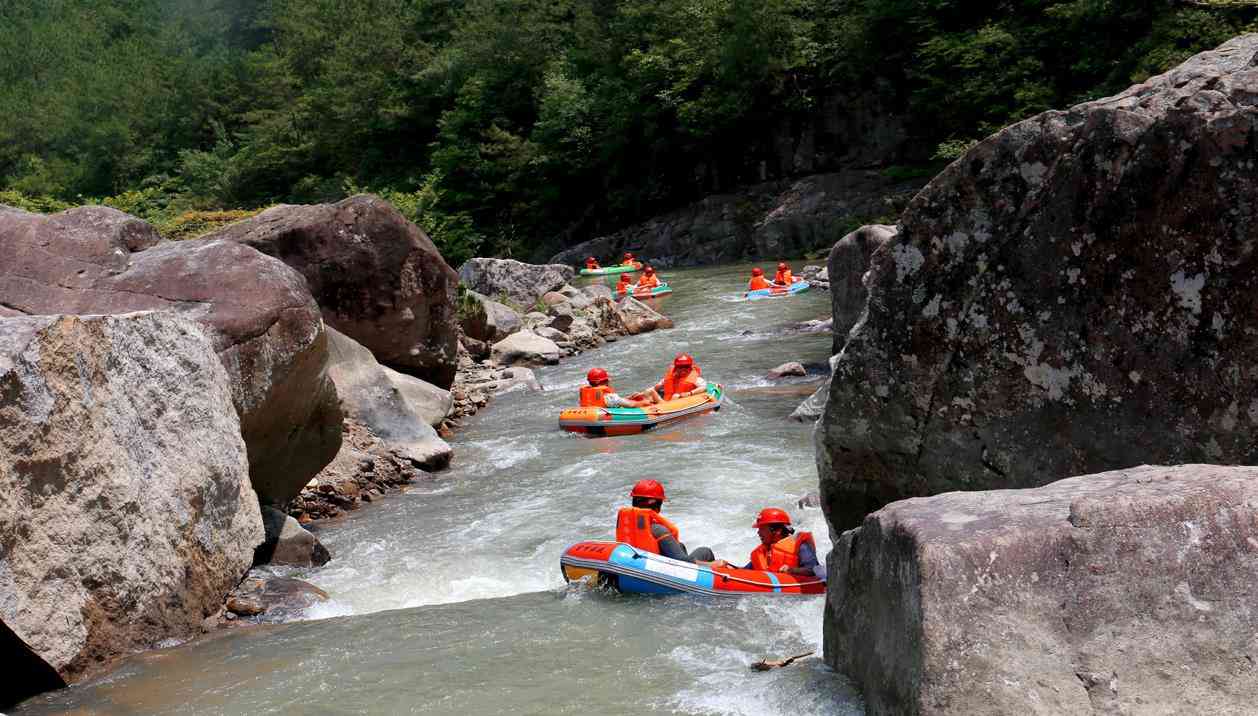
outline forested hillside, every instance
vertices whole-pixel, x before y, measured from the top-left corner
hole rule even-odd
[[[937,162],[1007,122],[1121,89],[1247,29],[1258,9],[1200,3],[1105,0],[45,0],[3,4],[0,14],[0,202],[53,210],[65,202],[103,201],[171,227],[183,213],[333,199],[358,190],[380,191],[428,228],[453,263],[474,252],[517,255],[610,229],[739,184],[858,162],[902,166]],[[865,150],[883,115],[896,118],[897,133]],[[859,113],[873,118],[858,129],[844,118]]]

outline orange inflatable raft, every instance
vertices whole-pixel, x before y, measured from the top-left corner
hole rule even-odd
[[[585,580],[629,593],[658,594],[676,594],[687,593],[711,596],[782,595],[818,595],[826,593],[826,582],[817,577],[723,567],[711,567],[684,562],[640,550],[624,543],[609,541],[587,541],[571,545],[561,556],[560,563],[565,579],[570,582]]]
[[[719,410],[723,401],[723,386],[709,382],[706,393],[668,401],[641,408],[617,408],[583,407],[564,409],[559,416],[559,425],[563,430],[594,436],[614,436],[638,434],[659,426],[689,417]]]

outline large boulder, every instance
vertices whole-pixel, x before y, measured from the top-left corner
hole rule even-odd
[[[457,324],[455,294],[458,279],[428,236],[387,202],[373,195],[357,195],[334,204],[276,206],[210,235],[243,243],[290,265],[305,278],[327,324],[370,349],[378,361],[446,388],[452,383],[456,365]]]
[[[857,681],[870,714],[1000,714],[1251,713],[1258,698],[1258,614],[1252,599],[1258,591],[1258,467],[1183,466],[1145,467],[1070,478],[1036,489],[957,493],[896,502],[867,517],[860,528],[843,533],[830,556],[825,659]]]
[[[453,399],[450,391],[442,389],[414,377],[383,367],[383,371],[409,408],[426,423],[434,427],[443,422],[453,409]]]
[[[115,316],[43,316],[0,319],[0,570],[0,621],[30,650],[70,682],[118,655],[194,634],[248,569],[263,531],[229,378],[204,330],[185,318],[167,313],[149,312]],[[0,702],[9,702],[42,686],[2,679]],[[0,658],[5,664],[30,661],[6,650]]]
[[[627,296],[615,304],[627,334],[634,335],[659,329],[672,328],[674,324],[671,319],[659,313],[644,303],[631,296]]]
[[[866,225],[840,239],[831,250],[825,271],[831,292],[833,344],[833,353],[839,353],[851,330],[863,314],[868,294],[864,282],[874,252],[896,236],[896,227],[885,225]]]
[[[899,498],[964,489],[1037,486],[1066,476],[1146,463],[1258,463],[1258,366],[1258,162],[1253,161],[1258,133],[1258,34],[1241,37],[1114,97],[1040,115],[992,135],[950,166],[916,197],[899,221],[900,234],[873,254],[866,317],[851,334],[837,361],[825,417],[819,422],[818,463],[827,514],[838,529],[857,524],[864,514]]]
[[[66,314],[114,314],[145,310],[161,310],[184,314],[205,328],[231,380],[231,391],[248,451],[254,490],[263,502],[279,504],[290,499],[335,455],[340,443],[341,417],[334,388],[326,375],[327,349],[320,313],[301,276],[280,262],[236,242],[211,239],[160,243],[132,217],[103,207],[85,207],[46,216],[15,210],[0,210],[0,303],[17,313],[35,315]]]
[[[336,385],[347,417],[366,426],[392,450],[422,468],[431,470],[445,467],[451,458],[452,449],[436,432],[427,419],[411,409],[409,401],[368,349],[332,328],[328,328],[330,359],[329,373]]]
[[[558,363],[560,354],[559,347],[551,340],[543,337],[529,330],[522,330],[494,344],[491,349],[491,361],[500,366],[523,365],[552,365]]]
[[[469,290],[465,292],[464,305],[461,310],[460,324],[465,335],[479,341],[490,344],[494,343],[521,329],[523,324],[520,314],[512,308],[479,293]]]
[[[496,299],[505,299],[521,310],[529,310],[546,292],[557,291],[576,275],[570,266],[558,264],[535,265],[509,259],[485,258],[472,258],[461,266],[458,273],[459,278],[466,287],[480,294]]]

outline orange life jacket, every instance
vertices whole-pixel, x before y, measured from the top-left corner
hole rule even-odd
[[[621,274],[620,280],[616,287],[617,293],[625,293],[633,283],[627,274]]]
[[[762,276],[753,276],[750,281],[748,286],[748,290],[757,290],[770,288],[769,282]]]
[[[580,407],[606,407],[605,396],[614,392],[610,385],[605,384],[594,386],[586,385],[580,387]]]
[[[791,271],[789,269],[785,270],[781,270],[777,271],[774,281],[779,284],[785,285],[789,286],[793,281],[793,276]]]
[[[679,532],[676,526],[657,512],[646,508],[624,507],[617,512],[616,541],[628,544],[639,549],[660,555],[659,541],[654,535],[651,528],[653,524],[660,524],[667,528],[673,537],[680,542]]]
[[[799,547],[806,542],[816,550],[813,536],[808,532],[800,532],[768,546],[761,544],[751,553],[751,569],[777,572],[783,567],[794,568],[800,566]]]
[[[649,275],[643,274],[638,282],[636,290],[651,289],[659,286],[660,282],[658,276],[653,274]]]
[[[662,381],[664,393],[661,397],[665,400],[671,400],[676,394],[689,392],[695,390],[697,385],[694,379],[702,374],[697,366],[693,366],[686,374],[679,379],[675,379],[675,371],[671,369],[666,373]]]

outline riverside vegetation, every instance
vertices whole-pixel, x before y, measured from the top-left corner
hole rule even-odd
[[[589,0],[273,0],[50,0],[0,7],[0,199],[0,203],[40,212],[98,201],[147,220],[169,239],[196,235],[276,202],[330,202],[367,189],[381,195],[428,231],[447,260],[456,266],[474,254],[542,258],[578,240],[749,182],[835,169],[854,160],[883,167],[891,179],[933,174],[932,165],[1012,121],[1123,89],[1241,32],[1256,19],[1254,7],[1074,0],[1029,3],[904,0],[628,0],[611,4]]]

